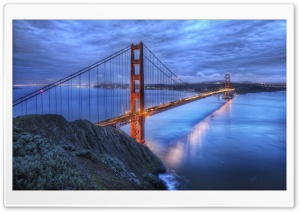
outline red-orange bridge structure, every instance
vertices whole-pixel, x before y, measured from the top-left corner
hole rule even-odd
[[[60,114],[70,121],[78,119],[86,119],[100,126],[130,124],[130,135],[140,143],[145,143],[145,118],[175,107],[213,95],[224,93],[224,99],[230,99],[234,90],[230,85],[230,75],[226,73],[224,81],[224,87],[217,90],[199,93],[194,92],[190,85],[184,82],[156,57],[150,49],[141,42],[136,45],[132,44],[117,52],[89,66],[63,78],[55,82],[42,87],[24,96],[16,98],[13,102],[13,107],[14,117],[21,115],[36,114]]]

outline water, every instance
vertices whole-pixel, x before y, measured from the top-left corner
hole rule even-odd
[[[156,115],[146,119],[146,140],[149,147],[164,163],[169,171],[160,177],[169,184],[169,189],[208,190],[286,190],[286,95],[284,91],[276,93],[261,93],[236,96],[232,101],[226,103],[216,96],[200,100]],[[128,131],[128,125],[123,130]]]
[[[286,190],[286,93],[281,91],[276,93],[262,93],[239,95],[229,102],[216,96],[209,97],[157,114],[146,119],[146,138],[147,146],[161,159],[168,169],[167,173],[159,176],[168,184],[169,190]],[[88,105],[83,105],[83,116],[96,119],[98,115],[102,118],[108,114],[103,112],[120,111],[109,105],[118,100],[108,99],[105,107],[97,108],[97,100],[93,95],[92,100],[92,108],[93,114],[88,114],[86,109]],[[79,119],[79,110],[75,103],[72,113],[68,113],[65,107],[60,108],[60,105],[66,106],[63,102],[68,91],[64,87],[58,87],[57,93],[62,88],[62,101],[56,102],[58,112],[65,113],[66,119]],[[36,89],[28,86],[28,88],[14,90],[14,99]],[[36,107],[36,100],[34,99],[26,105],[28,112],[35,113]],[[25,110],[25,104],[14,107],[14,117],[22,114]],[[117,93],[125,98],[121,101],[127,101],[127,90],[118,89]],[[45,113],[55,113],[55,105],[51,105],[51,111],[47,111],[47,106],[43,107]],[[89,88],[81,89],[83,98],[87,98]],[[112,95],[111,90],[98,89],[101,95],[105,92]],[[43,104],[48,105],[48,95],[44,94]],[[129,132],[129,125],[122,127],[125,132]],[[157,95],[154,91],[146,91],[151,93],[150,98]],[[90,89],[93,94],[98,93],[97,89]],[[78,94],[78,90],[74,90],[74,95]],[[41,113],[41,107],[37,108]],[[126,102],[125,111],[128,106]],[[51,97],[55,96],[51,92]]]
[[[29,86],[21,89],[14,89],[13,98],[15,100],[31,92],[38,90],[39,95],[36,96],[14,107],[13,114],[14,117],[31,114],[56,114],[63,115],[67,120],[71,121],[81,119],[87,119],[94,123],[119,116],[129,110],[129,99],[122,98],[129,95],[129,89],[102,89],[83,87],[84,88],[63,86],[58,86],[48,91],[45,91],[36,86]]]
[[[13,100],[16,100],[32,92],[36,92],[37,95],[32,98],[17,105],[13,109],[13,117],[32,114],[56,114],[63,115],[67,120],[72,121],[79,119],[86,119],[94,123],[117,117],[124,114],[130,110],[130,103],[129,99],[130,93],[129,89],[111,89],[71,86],[67,85],[63,85],[50,89],[52,90],[44,90],[40,87],[34,86],[26,86],[20,89],[13,89]],[[188,92],[172,90],[145,90],[145,107],[148,108],[162,104],[167,103],[167,101],[174,101],[180,98],[184,98],[196,95],[196,92]]]

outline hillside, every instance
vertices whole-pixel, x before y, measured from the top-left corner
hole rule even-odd
[[[162,162],[145,146],[138,143],[124,132],[109,126],[105,127],[98,127],[85,120],[78,120],[73,122],[69,122],[59,115],[36,115],[32,116],[24,116],[15,118],[13,124],[13,190],[48,190],[57,189],[76,190],[80,189],[87,190],[101,189],[114,190],[166,189],[166,185],[156,176],[160,173],[164,173],[166,169]]]

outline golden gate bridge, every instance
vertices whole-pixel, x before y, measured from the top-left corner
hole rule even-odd
[[[141,42],[136,45],[132,44],[113,54],[89,66],[63,78],[19,98],[13,101],[14,115],[19,111],[19,115],[38,114],[60,114],[70,121],[78,119],[86,119],[94,123],[99,126],[120,126],[126,124],[130,124],[130,136],[135,139],[140,143],[145,143],[145,118],[175,107],[213,95],[224,93],[224,98],[228,99],[232,97],[232,93],[234,89],[230,87],[230,75],[226,73],[224,82],[225,86],[217,90],[201,93],[194,92],[190,85],[184,82],[165,65],[155,55],[147,46]]]

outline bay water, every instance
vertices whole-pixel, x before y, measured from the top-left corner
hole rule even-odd
[[[231,100],[227,102],[219,96],[213,96],[184,105],[153,116],[146,119],[146,139],[147,145],[164,163],[168,169],[167,173],[159,176],[168,184],[169,189],[180,190],[286,190],[286,92],[271,92],[269,93],[252,93],[236,96]],[[124,130],[128,131],[129,127],[127,125]]]
[[[252,93],[235,96],[231,101],[226,101],[219,95],[209,97],[157,114],[146,119],[146,144],[163,162],[168,170],[166,174],[161,174],[160,178],[165,181],[170,190],[286,190],[286,92],[281,92],[259,93]],[[78,119],[78,107],[74,106],[72,114],[65,107],[60,110],[59,105],[66,105],[63,101],[68,93],[65,90],[62,94],[62,101],[55,104],[47,111],[48,106],[45,106],[43,113],[56,113],[55,108],[67,118]],[[22,89],[13,89],[14,99],[18,98],[36,89],[34,86]],[[13,108],[14,117],[25,114],[25,104]],[[26,110],[35,114],[37,101],[33,99],[31,103],[26,104]],[[128,101],[128,91],[119,89],[119,95],[124,96],[124,101]],[[97,114],[86,114],[85,117],[92,117],[96,122]],[[125,125],[121,129],[129,134],[129,125]],[[43,101],[45,105],[50,105],[46,100],[50,97],[45,95]],[[89,92],[85,87],[82,91],[83,96]],[[103,120],[105,114],[97,113]],[[87,111],[87,105],[83,105],[83,111]],[[100,92],[95,89],[91,89],[93,93]],[[114,110],[112,106],[107,106],[109,110]],[[96,102],[95,96],[91,101]],[[105,93],[102,89],[100,95]],[[99,111],[104,112],[105,107]]]

